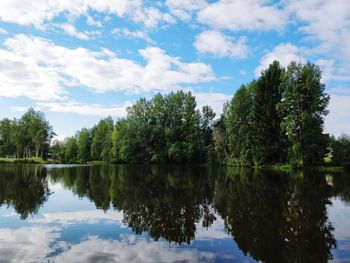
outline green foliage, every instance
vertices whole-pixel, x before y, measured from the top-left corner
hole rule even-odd
[[[23,158],[30,157],[39,157],[46,158],[48,152],[51,139],[55,134],[50,124],[45,118],[44,114],[31,108],[18,120],[14,119],[15,120],[4,119],[0,121],[0,156],[23,157]]]
[[[150,100],[141,99],[128,109],[127,119],[117,122],[113,132],[113,155],[116,160],[134,163],[164,163],[169,162],[174,163],[178,163],[199,161],[201,146],[201,129],[200,124],[201,118],[200,114],[196,109],[196,103],[195,99],[190,92],[179,91],[175,93],[171,93],[165,96],[158,94]],[[211,121],[209,115],[214,113],[208,113],[207,120],[209,126]],[[209,129],[208,125],[205,129]]]
[[[77,157],[80,162],[85,163],[90,160],[91,153],[90,155],[91,144],[92,138],[90,130],[83,128],[82,130],[78,132],[76,136],[77,138]]]
[[[226,120],[226,132],[228,143],[229,152],[228,161],[232,164],[248,166],[253,164],[253,134],[252,111],[254,90],[256,89],[256,82],[252,82],[245,86],[241,86],[237,91],[228,106]]]
[[[113,120],[110,116],[108,118],[100,120],[100,121],[92,130],[91,154],[91,158],[94,160],[98,160],[109,161],[111,160],[112,138],[113,126]]]
[[[338,138],[337,139],[333,137],[332,136],[330,145],[331,157],[331,164],[338,166],[342,166],[341,165],[345,166],[350,164],[350,137],[346,135],[343,135]]]
[[[284,151],[283,139],[281,128],[281,122],[282,116],[280,116],[277,109],[282,99],[282,84],[284,76],[284,70],[276,60],[269,67],[268,69],[262,72],[260,78],[256,81],[256,85],[253,103],[252,114],[252,122],[254,127],[253,146],[254,144],[253,150],[254,162],[256,165],[273,163],[287,161],[283,157],[286,155]]]
[[[72,137],[69,137],[66,141],[65,145],[65,149],[64,160],[66,162],[73,162],[73,163],[77,161],[78,148],[76,138]]]
[[[216,161],[215,158],[214,132],[214,119],[216,115],[212,108],[209,106],[203,106],[202,108],[201,123],[201,136],[202,136],[201,140],[202,144],[201,146],[202,160],[207,162],[209,163],[213,163]]]
[[[324,91],[325,85],[320,83],[321,77],[321,72],[318,66],[308,63],[306,65],[291,63],[287,69],[286,76],[284,83],[284,99],[281,105],[281,115],[283,116],[282,127],[290,143],[288,151],[289,160],[292,165],[301,167],[318,164],[322,162],[327,150],[327,136],[323,134],[323,128],[324,118],[327,113],[326,109],[329,101],[329,97]]]
[[[233,98],[224,108],[224,112],[215,126],[214,138],[216,155],[219,162],[232,165],[255,166],[282,164],[287,162],[294,167],[303,167],[321,164],[325,156],[329,142],[328,135],[323,134],[323,128],[324,118],[327,113],[326,109],[330,98],[324,91],[324,84],[321,84],[321,73],[318,67],[309,63],[305,65],[291,63],[286,71],[275,61],[267,70],[263,71],[258,79],[238,89]]]

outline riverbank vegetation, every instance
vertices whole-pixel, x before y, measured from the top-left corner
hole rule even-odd
[[[323,132],[324,119],[327,114],[329,97],[325,92],[325,85],[321,83],[321,70],[312,63],[302,64],[292,63],[285,69],[276,60],[258,78],[238,88],[232,99],[224,105],[223,113],[215,120],[216,115],[211,107],[205,106],[198,110],[195,98],[190,92],[178,91],[166,95],[158,94],[150,99],[141,98],[133,105],[127,109],[127,116],[114,122],[111,116],[103,119],[91,129],[84,128],[62,142],[53,141],[49,150],[49,144],[54,134],[51,127],[42,114],[31,109],[18,120],[3,119],[0,123],[0,157],[48,157],[55,162],[70,163],[84,163],[92,161],[102,161],[124,163],[212,163],[241,166],[263,166],[300,167],[325,165],[332,166],[348,165],[350,161],[350,137],[343,136],[337,139]]]

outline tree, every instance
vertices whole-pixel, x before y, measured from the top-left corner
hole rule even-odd
[[[149,163],[162,163],[169,162],[173,163],[192,162],[199,160],[199,155],[201,142],[200,121],[200,114],[196,108],[196,102],[194,96],[189,92],[180,91],[175,93],[171,93],[165,96],[158,94],[150,100],[142,99],[138,100],[134,105],[128,108],[128,114],[126,119],[115,128],[114,137],[115,152],[119,151],[119,157],[123,156],[124,160],[128,162]]]
[[[19,120],[10,121],[9,119],[5,119],[0,122],[0,155],[6,156],[15,154],[18,157],[41,157],[46,158],[51,140],[55,134],[50,124],[45,118],[43,113],[30,108]]]
[[[78,147],[77,145],[76,138],[74,137],[71,137],[67,138],[64,149],[65,149],[65,154],[64,156],[65,162],[71,162],[75,163],[77,160]]]
[[[346,135],[341,135],[341,136],[336,139],[337,138],[332,137],[331,140],[330,147],[332,159],[332,163],[335,165],[349,165],[350,163],[350,136]]]
[[[281,117],[277,109],[282,99],[282,83],[284,75],[284,70],[276,60],[268,68],[268,69],[262,72],[260,77],[256,82],[256,87],[255,91],[252,111],[253,111],[254,141],[253,143],[254,147],[253,156],[254,154],[254,163],[258,165],[263,164],[271,164],[286,161],[283,157],[286,154],[282,151],[285,148],[282,142],[284,141],[283,135],[281,129]]]
[[[98,124],[93,128],[92,133],[91,154],[91,158],[95,160],[99,160],[108,161],[111,159],[112,139],[113,125],[113,121],[112,117],[107,117],[107,118],[100,120]]]
[[[292,62],[288,67],[284,83],[284,99],[280,109],[283,116],[282,126],[290,143],[288,154],[291,165],[302,167],[321,163],[327,150],[327,137],[323,132],[324,117],[328,113],[326,109],[329,102],[329,97],[324,91],[325,85],[321,83],[321,72],[318,66],[310,63],[303,65]]]
[[[254,93],[256,86],[256,82],[254,81],[245,86],[241,86],[236,92],[233,98],[229,104],[227,111],[226,124],[226,128],[229,151],[229,162],[238,165],[249,166],[253,164],[253,134],[252,111]]]
[[[90,156],[91,156],[90,152],[91,146],[91,134],[89,129],[83,128],[82,130],[78,132],[76,136],[77,138],[77,156],[80,162],[85,163],[90,160]]]
[[[201,142],[201,152],[203,155],[201,159],[202,159],[202,161],[211,163],[215,162],[214,137],[214,119],[216,115],[213,110],[210,106],[207,105],[202,107],[201,122],[201,137],[202,135]]]
[[[16,146],[14,140],[15,139],[13,135],[14,129],[13,130],[15,121],[10,120],[6,118],[0,121],[0,156],[10,156],[15,154],[16,152]]]
[[[126,160],[126,149],[127,145],[126,144],[127,142],[125,138],[127,121],[125,119],[121,119],[116,122],[112,134],[112,157],[114,161],[119,162],[125,162]]]

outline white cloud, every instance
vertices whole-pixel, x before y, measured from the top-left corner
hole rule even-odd
[[[59,237],[59,234],[54,231],[57,230],[53,227],[39,226],[41,227],[27,227],[16,229],[12,229],[0,228],[0,245],[1,262],[23,262],[29,260],[32,262],[40,262],[45,259],[46,256],[54,250],[50,246],[50,241]]]
[[[175,18],[171,15],[167,13],[162,13],[159,9],[152,7],[148,7],[150,8],[139,9],[135,10],[135,11],[131,17],[133,21],[138,22],[136,23],[141,23],[147,28],[153,28],[157,27],[159,23],[163,22],[167,23],[172,24],[176,22]]]
[[[0,49],[0,97],[12,97],[25,96],[37,100],[56,100],[64,98],[65,92],[62,86],[63,79],[55,68],[46,67],[37,63],[34,59],[25,57],[10,50]]]
[[[214,260],[216,254],[209,252],[204,252],[193,249],[184,249],[180,250],[170,246],[163,242],[149,242],[141,240],[134,242],[131,238],[129,241],[105,240],[98,239],[97,237],[92,237],[87,240],[71,246],[71,249],[55,257],[55,262],[70,262],[73,258],[75,262],[140,262],[144,263],[151,262],[210,262]]]
[[[21,34],[8,39],[4,43],[5,49],[0,49],[0,96],[10,97],[23,96],[38,100],[52,100],[63,99],[67,88],[73,86],[84,86],[95,92],[120,91],[131,93],[137,93],[157,91],[167,91],[177,89],[186,84],[191,84],[214,81],[215,77],[210,66],[202,63],[184,63],[177,57],[172,57],[166,54],[164,50],[156,47],[149,47],[138,51],[145,61],[146,65],[139,64],[131,60],[118,58],[116,53],[106,49],[96,52],[83,48],[70,49],[62,46],[56,45],[52,42],[45,39]]]
[[[132,39],[140,39],[150,44],[155,44],[155,41],[152,40],[149,35],[146,31],[130,31],[130,30],[126,28],[122,29],[117,28],[112,31],[113,35],[114,33],[117,37],[122,36]]]
[[[27,1],[23,2],[22,0],[2,0],[0,4],[0,20],[23,25],[32,25],[38,28],[45,28],[45,22],[51,21],[56,17],[63,13],[71,17],[77,17],[81,15],[87,15],[89,10],[93,10],[99,12],[113,14],[121,17],[131,13],[136,9],[141,8],[142,0],[101,0],[97,1],[93,0],[53,0],[49,1],[45,0]]]
[[[77,30],[72,24],[64,23],[66,24],[61,24],[60,26],[64,31],[67,35],[80,39],[84,40],[88,40],[89,38],[89,37],[86,33],[77,31]]]
[[[242,37],[237,40],[239,41],[234,41],[229,37],[220,32],[216,31],[204,31],[199,34],[196,39],[194,45],[200,53],[209,53],[214,55],[218,57],[235,57],[244,58],[247,56],[248,48],[245,44],[246,38]]]
[[[300,25],[298,29],[306,35],[305,40],[311,41],[317,44],[309,50],[309,52],[318,56],[321,54],[325,55],[331,59],[321,60],[321,66],[325,66],[325,79],[330,80],[349,80],[349,78],[344,78],[344,76],[348,76],[350,69],[349,65],[350,61],[350,1],[346,0],[335,0],[331,1],[325,0],[289,0],[286,9],[293,16],[293,20],[298,22]]]
[[[260,60],[260,65],[256,68],[255,72],[256,76],[259,76],[262,71],[268,68],[269,65],[275,60],[279,61],[282,66],[285,67],[292,61],[294,61],[298,63],[304,63],[306,62],[304,57],[299,53],[301,53],[299,49],[295,46],[289,43],[284,43],[277,45],[272,51],[264,55]]]
[[[13,106],[12,105],[11,110],[18,112],[25,112],[29,109],[27,107],[17,106]]]
[[[2,28],[0,28],[0,34],[8,34],[7,30],[6,30]]]
[[[330,102],[328,107],[329,113],[325,120],[325,131],[334,135],[339,136],[344,133],[346,134],[350,134],[350,114],[349,116],[350,108],[350,88],[343,88],[345,89],[331,90],[330,95]]]
[[[253,30],[282,30],[288,21],[287,13],[280,9],[275,5],[269,5],[265,3],[268,1],[256,0],[236,0],[232,1],[228,0],[220,0],[222,1],[215,2],[207,6],[198,12],[198,20],[202,23],[207,24],[218,29],[226,29],[234,31]]]
[[[106,107],[102,105],[96,104],[92,104],[86,105],[71,101],[62,102],[61,103],[55,102],[39,102],[38,105],[43,108],[47,110],[52,112],[75,113],[85,115],[94,116],[107,117],[105,116],[126,117],[126,107],[131,105],[130,103],[126,103],[125,105],[117,107]]]
[[[171,14],[183,20],[188,20],[192,17],[192,13],[201,9],[207,6],[207,2],[203,0],[167,0],[166,3]]]
[[[92,26],[101,27],[103,26],[101,22],[96,20],[91,16],[88,16],[87,19],[87,24],[91,25]]]
[[[198,92],[197,94],[196,92],[192,94],[196,97],[197,102],[197,106],[200,110],[203,106],[208,105],[212,107],[218,118],[222,112],[224,103],[228,101],[232,98],[232,95],[229,95],[221,93],[202,93]]]
[[[96,224],[102,220],[106,223],[113,224],[122,224],[123,217],[123,213],[119,211],[108,211],[107,213],[102,210],[86,210],[88,211],[65,212],[55,212],[45,213],[38,217],[29,220],[30,223],[37,225],[46,225],[55,224],[64,225],[65,228],[68,225],[80,223],[89,224]],[[50,166],[47,167],[50,169]]]
[[[303,25],[299,27],[299,30],[312,37],[313,39],[322,42],[318,48],[318,51],[332,51],[337,53],[338,55],[347,57],[350,61],[350,48],[348,43],[350,42],[350,2],[347,0],[335,0],[331,1],[325,0],[294,0],[288,2],[286,9],[295,16],[298,21],[302,21]]]

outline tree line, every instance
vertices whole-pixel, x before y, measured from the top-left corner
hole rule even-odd
[[[123,163],[215,163],[242,166],[253,166],[287,164],[297,167],[318,165],[323,163],[326,156],[336,165],[350,162],[350,141],[349,137],[343,136],[337,139],[324,133],[323,129],[329,98],[325,91],[325,85],[321,83],[321,72],[318,66],[310,63],[303,64],[291,63],[285,69],[276,60],[255,80],[240,87],[235,93],[232,99],[224,105],[223,113],[217,118],[211,106],[205,106],[198,110],[195,97],[190,92],[178,91],[166,95],[158,94],[150,99],[141,98],[133,105],[127,108],[127,116],[114,122],[111,116],[103,119],[91,129],[84,128],[62,142],[55,141],[48,147],[54,132],[42,114],[31,109],[19,120],[12,120],[5,119],[0,122],[0,155],[5,156],[18,156],[23,157],[38,156],[49,157],[58,162],[79,162],[84,163],[94,160]]]
[[[201,112],[197,110],[195,97],[189,92],[178,91],[167,95],[158,94],[149,100],[143,99],[138,100],[135,104],[127,109],[127,117],[119,120],[114,123],[111,117],[100,120],[98,124],[91,129],[83,129],[77,132],[75,136],[67,138],[64,142],[54,142],[51,148],[52,158],[60,162],[85,162],[93,160],[127,163],[185,163],[214,162],[215,157],[213,135],[213,126],[215,114],[209,106],[204,106]]]

